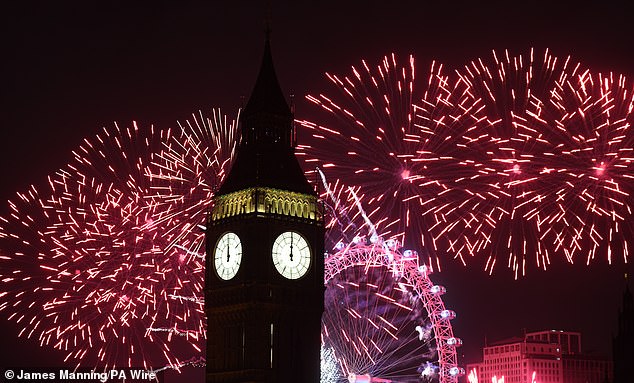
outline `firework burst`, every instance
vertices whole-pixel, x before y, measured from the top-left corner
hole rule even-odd
[[[547,223],[548,227],[542,236],[550,235],[556,245],[554,251],[561,250],[571,264],[580,256],[588,265],[598,254],[604,254],[610,264],[613,260],[613,254],[620,253],[623,261],[627,264],[629,253],[628,239],[632,237],[632,226],[628,223],[632,218],[632,196],[634,192],[634,135],[631,130],[634,101],[632,84],[622,76],[595,74],[586,71],[561,82],[552,92],[544,113],[539,108],[530,114],[526,124],[548,132],[548,140],[553,148],[544,155],[557,160],[557,167],[554,172],[546,169],[558,178],[547,204],[558,211]],[[548,231],[559,233],[570,233],[566,236],[552,234]]]
[[[377,236],[395,237],[433,259],[435,267],[440,267],[439,256],[446,254],[466,264],[480,261],[487,272],[492,273],[497,264],[504,263],[517,277],[526,273],[527,263],[532,261],[538,268],[547,269],[555,255],[573,263],[582,257],[588,263],[601,253],[612,263],[614,253],[621,253],[626,263],[629,251],[632,179],[632,85],[622,76],[594,74],[569,58],[559,59],[547,51],[537,55],[532,49],[527,55],[493,54],[491,58],[475,60],[451,76],[444,75],[442,65],[433,64],[421,92],[416,80],[414,60],[410,57],[409,66],[400,66],[393,55],[374,68],[365,62],[348,76],[326,75],[338,92],[335,96],[319,95],[306,98],[325,112],[319,123],[299,120],[310,135],[298,152],[310,174],[317,167],[331,180],[339,179],[331,187],[351,191],[367,208],[369,219],[376,223]],[[340,227],[351,225],[336,218]]]
[[[410,57],[408,66],[400,66],[393,54],[376,67],[371,67],[364,61],[359,69],[352,67],[352,75],[343,77],[327,74],[328,78],[338,91],[337,97],[320,96],[306,96],[309,101],[319,106],[325,112],[324,122],[319,124],[305,120],[298,121],[311,133],[307,143],[299,148],[298,155],[303,159],[309,173],[317,166],[331,179],[339,179],[354,190],[356,195],[367,206],[368,216],[375,223],[380,235],[386,237],[399,237],[408,247],[424,249],[440,268],[436,251],[438,238],[431,238],[429,228],[439,224],[439,215],[451,213],[446,211],[453,192],[452,180],[461,170],[454,158],[458,150],[453,142],[468,127],[474,124],[478,106],[465,92],[466,87],[451,85],[440,64],[433,63],[428,77],[421,90],[416,80],[414,58]]]
[[[199,207],[209,200],[229,163],[232,149],[225,153],[218,146],[234,140],[235,123],[228,123],[215,110],[214,119],[196,118],[182,126],[177,134],[138,127],[106,129],[93,140],[85,140],[68,166],[49,178],[49,183],[42,194],[33,188],[19,196],[18,202],[10,204],[11,214],[2,220],[0,235],[4,249],[11,249],[11,253],[2,254],[3,267],[0,309],[9,313],[9,318],[22,325],[21,336],[34,337],[42,343],[67,352],[67,360],[75,360],[78,365],[163,367],[178,368],[194,354],[199,356],[204,335],[204,318],[200,294],[204,273],[201,253],[203,232],[200,226],[204,221],[205,209]]]
[[[20,335],[37,338],[42,345],[50,345],[67,353],[67,360],[98,360],[106,366],[133,365],[148,367],[151,352],[143,348],[150,341],[156,349],[166,351],[168,346],[147,330],[160,320],[156,313],[161,310],[157,286],[170,277],[171,264],[162,260],[160,230],[152,222],[152,206],[147,204],[145,197],[149,190],[142,171],[151,161],[153,150],[164,137],[152,130],[139,129],[135,123],[131,128],[105,130],[92,141],[86,140],[74,154],[74,159],[68,166],[49,178],[48,188],[40,194],[34,187],[20,196],[18,202],[9,204],[13,213],[3,222],[2,235],[6,249],[14,249],[13,255],[2,258],[6,262],[16,262],[25,268],[6,267],[7,273],[3,275],[4,291],[18,292],[18,301],[5,292],[2,309],[12,312],[9,318],[24,326]]]
[[[463,149],[461,163],[464,167],[464,176],[455,180],[455,187],[464,191],[457,209],[460,218],[442,230],[441,234],[457,242],[450,250],[463,259],[478,254],[485,254],[487,259],[485,269],[492,273],[499,256],[506,258],[506,264],[517,275],[525,275],[527,259],[534,258],[536,266],[546,269],[554,254],[562,254],[572,264],[577,255],[586,251],[588,262],[602,246],[610,257],[612,250],[608,242],[620,242],[620,248],[627,258],[627,243],[623,234],[624,215],[629,215],[630,163],[632,143],[628,120],[631,116],[632,95],[623,77],[613,81],[612,76],[593,75],[578,64],[571,64],[570,58],[561,61],[547,51],[537,60],[532,49],[529,55],[510,56],[507,51],[501,59],[494,51],[492,62],[476,60],[457,73],[460,81],[468,85],[470,96],[483,104],[484,118],[477,117],[478,122],[457,145]],[[622,213],[615,211],[620,205]]]

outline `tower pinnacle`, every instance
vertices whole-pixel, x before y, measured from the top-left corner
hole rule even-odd
[[[225,181],[217,193],[224,194],[257,186],[274,188],[309,194],[314,194],[313,189],[307,181],[299,164],[294,154],[294,136],[293,115],[280,86],[273,63],[270,40],[267,36],[259,72],[255,85],[247,103],[240,117],[241,141],[236,154],[236,159]]]
[[[254,138],[248,133],[257,127],[253,125],[260,123],[266,123],[266,126],[258,126],[259,130],[270,129],[272,124],[278,125],[275,130],[284,128],[285,132],[279,131],[280,134],[285,133],[289,133],[292,126],[292,115],[278,81],[273,62],[270,44],[270,38],[266,37],[264,51],[258,76],[254,88],[242,114],[242,134],[247,133],[247,137],[243,137],[243,141],[247,138],[247,145]]]

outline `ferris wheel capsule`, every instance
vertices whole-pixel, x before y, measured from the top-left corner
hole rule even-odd
[[[446,319],[450,320],[455,318],[456,316],[456,315],[455,311],[451,310],[443,310],[440,312],[440,316],[442,319]]]
[[[389,239],[385,241],[385,246],[390,250],[395,250],[397,247],[397,241],[396,241],[393,239]]]
[[[418,253],[417,251],[409,250],[405,250],[403,253],[403,260],[417,262],[418,260]]]
[[[451,337],[446,340],[446,342],[447,344],[453,346],[458,347],[462,345],[462,341],[460,338],[452,337]]]
[[[430,288],[430,292],[433,294],[440,295],[442,295],[446,293],[446,288],[443,286],[439,285],[435,285]]]
[[[459,367],[455,366],[449,369],[449,374],[452,376],[460,376],[465,374],[465,370]]]

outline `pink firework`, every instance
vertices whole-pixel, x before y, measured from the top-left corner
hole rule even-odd
[[[547,155],[556,158],[558,166],[556,172],[558,182],[547,203],[554,205],[559,212],[552,220],[552,230],[562,233],[568,227],[571,234],[566,237],[545,233],[555,238],[556,250],[561,249],[570,263],[580,258],[588,264],[598,255],[607,257],[608,262],[612,263],[615,253],[627,264],[629,253],[629,240],[632,236],[632,208],[634,188],[634,135],[632,131],[634,99],[634,86],[622,76],[595,74],[585,71],[563,82],[552,93],[548,106],[555,110],[540,120],[538,110],[531,114],[527,124],[549,128],[549,139],[555,148]]]
[[[572,263],[578,254],[586,253],[588,261],[602,248],[611,260],[612,242],[617,242],[627,262],[627,244],[624,225],[629,212],[632,136],[629,129],[632,107],[632,95],[624,79],[593,75],[568,59],[560,60],[545,52],[542,59],[536,59],[532,50],[528,56],[510,56],[507,51],[502,59],[494,52],[492,62],[474,61],[458,72],[459,80],[468,85],[470,95],[484,105],[485,118],[479,118],[475,127],[464,135],[458,146],[463,149],[464,176],[456,180],[455,187],[464,191],[468,197],[459,202],[458,214],[461,218],[442,230],[441,234],[457,241],[459,245],[450,249],[461,258],[482,254],[487,257],[485,269],[492,272],[500,256],[516,276],[525,275],[527,259],[534,258],[536,266],[546,269],[554,254],[561,254]],[[616,214],[619,205],[624,210]]]
[[[222,144],[222,139],[207,143],[209,152],[187,152],[187,159],[179,162],[178,155],[194,145],[196,139],[205,140],[205,136],[193,136],[194,130],[187,134],[185,125],[176,137],[170,133],[139,129],[136,125],[126,129],[106,130],[92,141],[86,140],[69,165],[50,178],[47,190],[40,194],[33,188],[20,196],[19,202],[10,204],[12,214],[2,221],[1,237],[4,248],[13,251],[2,255],[3,271],[0,309],[9,313],[9,318],[24,326],[20,335],[39,339],[40,343],[66,351],[68,360],[75,360],[78,365],[163,367],[178,368],[186,358],[200,354],[204,322],[199,294],[203,273],[199,250],[204,211],[192,213],[195,208],[185,209],[192,199],[188,193],[196,192],[195,184],[210,194],[221,173],[205,171],[224,168],[228,161],[220,160],[215,145]],[[181,180],[170,179],[172,188],[163,188],[165,180],[178,174],[170,166],[178,163]],[[214,125],[202,124],[197,133],[222,135],[221,130],[208,130]],[[179,188],[188,182],[190,187]]]
[[[400,66],[393,54],[376,67],[369,66],[364,60],[359,70],[353,66],[351,75],[343,77],[326,74],[338,93],[334,96],[307,96],[308,100],[321,108],[325,113],[320,123],[304,120],[299,121],[310,133],[305,145],[299,147],[298,153],[309,173],[318,167],[329,179],[335,179],[352,188],[366,207],[369,217],[384,237],[398,236],[408,247],[423,249],[439,267],[437,242],[446,238],[432,238],[429,228],[438,225],[441,214],[451,214],[448,210],[453,199],[453,181],[462,170],[454,158],[459,151],[454,142],[469,127],[475,124],[479,106],[467,93],[464,85],[452,85],[443,73],[441,65],[433,63],[428,78],[420,82],[416,81],[414,60],[411,56],[407,66]]]
[[[143,170],[151,160],[151,145],[160,143],[160,137],[151,131],[140,130],[136,125],[126,129],[106,129],[92,141],[86,140],[68,166],[50,177],[47,190],[39,193],[33,188],[20,196],[19,202],[10,204],[11,216],[3,222],[2,238],[9,243],[2,247],[15,251],[12,255],[4,257],[7,273],[3,278],[4,301],[1,308],[11,312],[9,317],[24,326],[20,335],[37,338],[42,345],[48,345],[67,352],[67,360],[98,360],[106,366],[119,365],[148,365],[149,356],[143,346],[150,342],[156,350],[170,350],[165,343],[153,344],[160,337],[146,331],[158,321],[159,306],[157,285],[168,276],[170,267],[162,262],[160,238],[153,224],[151,209],[145,199],[148,189],[143,176]],[[16,261],[25,266],[22,270],[12,266]],[[19,291],[20,301],[13,300],[12,295]],[[110,350],[122,348],[126,351],[118,354]],[[114,355],[126,357],[113,359]],[[17,275],[29,275],[23,279]]]
[[[518,122],[526,119],[533,105],[543,105],[558,81],[563,81],[571,75],[568,61],[557,60],[546,53],[543,61],[535,60],[532,53],[528,56],[509,56],[508,51],[502,59],[494,52],[491,62],[480,59],[472,62],[457,74],[460,81],[468,86],[470,96],[481,102],[484,107],[476,125],[464,134],[457,145],[463,149],[460,163],[464,166],[464,176],[456,180],[456,185],[465,192],[458,201],[458,218],[449,225],[440,229],[439,234],[455,240],[450,250],[465,262],[466,258],[479,254],[487,256],[486,269],[492,273],[498,257],[506,255],[507,265],[517,275],[525,273],[526,259],[530,254],[535,254],[538,264],[543,267],[550,262],[547,247],[540,239],[541,223],[554,211],[541,204],[549,190],[549,173],[542,173],[548,166],[548,159],[543,156],[550,144],[544,134]]]
[[[353,68],[350,76],[327,75],[338,92],[335,96],[307,96],[308,100],[325,112],[319,123],[299,120],[310,134],[298,151],[309,173],[317,168],[341,190],[351,190],[366,207],[368,219],[376,223],[377,236],[397,237],[410,247],[419,249],[440,267],[438,257],[445,254],[459,259],[463,264],[481,262],[487,272],[492,273],[496,265],[503,262],[517,277],[525,275],[530,263],[547,270],[555,255],[572,263],[580,259],[589,263],[600,254],[611,263],[616,253],[627,263],[631,233],[632,157],[632,84],[621,76],[594,74],[568,59],[559,59],[546,51],[538,56],[531,50],[528,55],[493,54],[492,59],[476,59],[451,77],[443,75],[442,66],[433,63],[422,91],[418,92],[413,57],[407,66],[399,66],[394,56],[387,57],[375,68],[362,61],[361,69]],[[336,224],[346,226],[338,216]]]

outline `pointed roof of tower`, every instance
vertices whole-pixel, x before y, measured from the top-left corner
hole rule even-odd
[[[293,138],[294,133],[293,116],[282,91],[276,75],[271,52],[269,34],[267,33],[262,61],[257,79],[249,100],[240,117],[241,142],[237,151],[235,160],[224,182],[217,192],[218,196],[252,187],[267,187],[307,194],[314,194],[315,192],[307,180],[295,156]]]
[[[255,114],[264,113],[280,116],[288,117],[292,117],[291,111],[287,103],[278,81],[273,62],[271,51],[269,33],[267,32],[264,51],[259,73],[254,88],[242,114],[244,119],[245,118]]]

